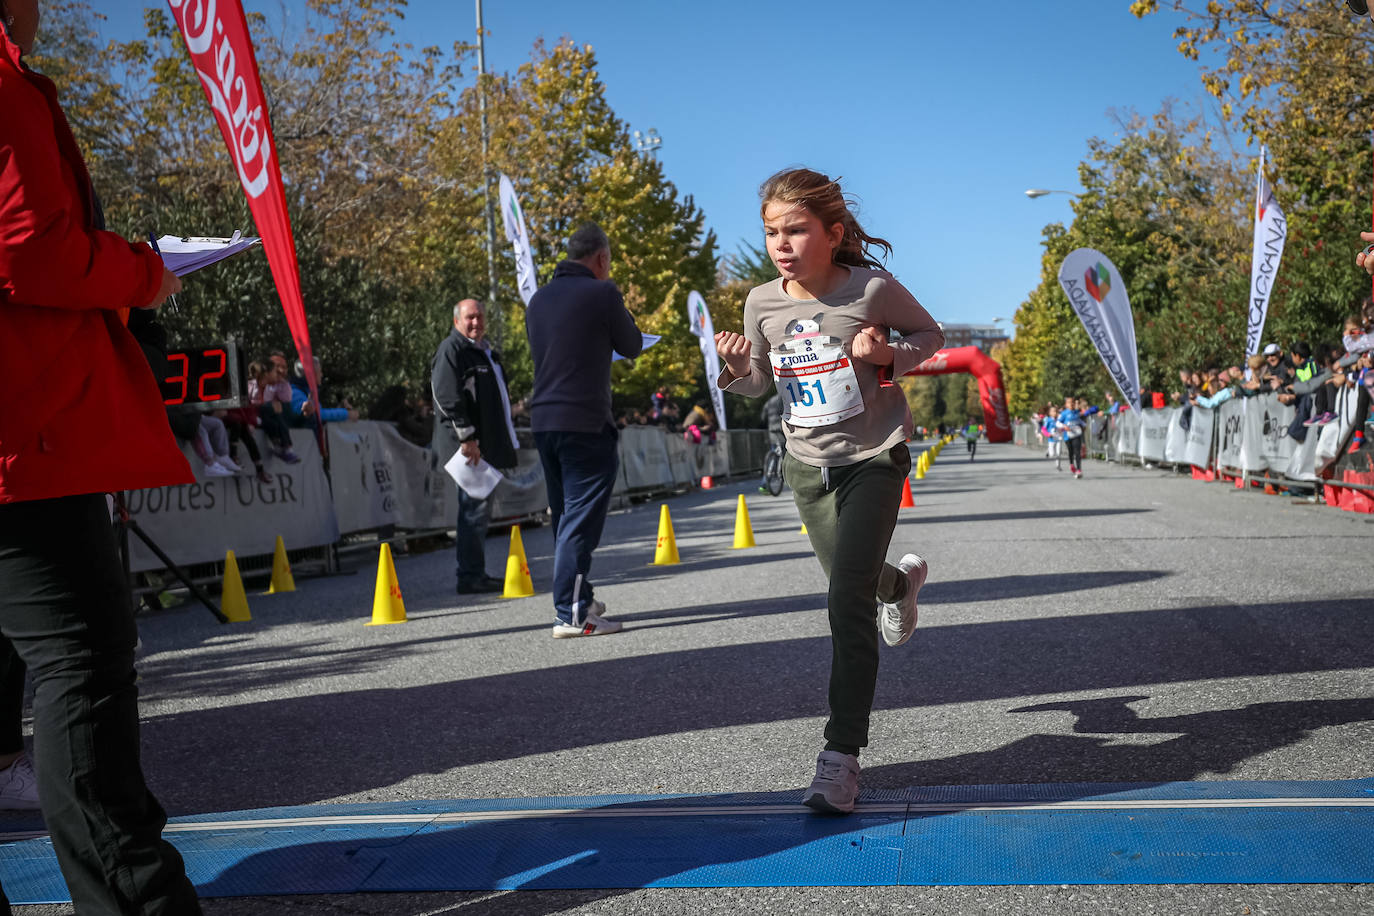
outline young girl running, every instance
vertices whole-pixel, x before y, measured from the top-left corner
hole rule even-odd
[[[817,556],[829,580],[828,606],[832,640],[828,721],[814,779],[802,802],[823,812],[850,813],[857,797],[860,749],[866,746],[878,664],[878,631],[890,646],[908,640],[917,621],[917,594],[928,573],[924,559],[909,552],[896,567],[884,562],[911,460],[906,444],[913,424],[902,390],[891,382],[935,353],[943,343],[942,331],[916,299],[872,258],[873,247],[891,253],[890,243],[865,234],[850,211],[838,183],[811,170],[782,171],[766,181],[760,190],[766,247],[781,277],[750,291],[744,309],[744,333],[717,333],[716,348],[726,364],[716,384],[727,391],[756,398],[775,385],[783,401],[784,473]]]

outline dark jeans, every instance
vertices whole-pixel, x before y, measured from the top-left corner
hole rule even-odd
[[[976,454],[977,440],[975,439],[966,440],[967,444],[967,449],[971,461],[973,460]]]
[[[104,495],[95,494],[0,505],[0,635],[14,647],[32,675],[35,759],[41,807],[64,878],[78,913],[177,916],[201,912],[179,853],[160,837],[167,816],[146,786],[141,769],[134,650],[136,635],[133,612]]]
[[[285,409],[280,413],[274,410],[270,404],[264,404],[259,406],[259,414],[263,431],[270,442],[279,449],[284,450],[291,448],[291,437],[287,423]]]
[[[828,607],[832,641],[832,661],[829,682],[830,718],[823,733],[827,741],[858,748],[866,746],[879,660],[876,599],[893,600],[901,587],[900,571],[884,561],[897,517],[904,482],[912,463],[905,442],[889,450],[857,464],[829,468],[826,472],[796,460],[789,452],[784,459],[784,478],[790,487],[815,553],[829,580]]]
[[[490,507],[489,499],[476,499],[458,487],[458,512],[456,528],[457,575],[458,585],[474,585],[482,583],[487,577],[485,566],[485,541],[489,527]]]
[[[1076,471],[1081,468],[1083,445],[1083,438],[1081,435],[1076,437],[1066,439],[1070,468]]]
[[[563,622],[581,626],[594,595],[594,589],[588,578],[592,553],[599,544],[618,468],[618,431],[610,424],[601,433],[559,431],[537,432],[534,437],[544,471],[556,542],[555,551],[553,596],[556,615]]]

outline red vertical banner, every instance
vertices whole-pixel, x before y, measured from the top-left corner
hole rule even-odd
[[[240,0],[167,0],[226,143],[265,250],[277,292],[311,392],[312,402],[318,407],[318,387],[300,283],[297,257],[269,118],[251,40]]]

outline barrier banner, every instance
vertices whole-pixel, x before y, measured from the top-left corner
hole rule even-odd
[[[697,336],[705,365],[707,387],[711,397],[717,428],[722,431],[728,429],[723,397],[724,393],[716,383],[720,370],[719,357],[715,349],[713,324],[708,308],[701,294],[694,290],[689,293],[687,304],[689,328],[693,334]]]
[[[492,522],[527,518],[549,508],[548,495],[541,462],[537,449],[522,447],[517,450],[517,467],[506,472],[507,479],[500,482],[490,496],[490,518]],[[447,473],[440,468],[438,472],[451,496],[456,507],[456,484]],[[455,518],[451,515],[443,524],[443,528],[454,524]]]
[[[1310,432],[1304,441],[1296,445],[1287,465],[1283,470],[1284,475],[1293,480],[1314,482],[1319,479],[1316,470],[1316,453],[1320,436]]]
[[[1259,158],[1252,254],[1252,281],[1248,312],[1246,357],[1254,356],[1260,352],[1261,340],[1273,285],[1279,268],[1286,238],[1286,218],[1265,176],[1266,149],[1262,145]],[[1247,368],[1246,378],[1251,376]]]
[[[665,443],[668,438],[681,438],[656,427],[642,427],[628,426],[621,430],[620,453],[627,489],[634,490],[671,486],[674,482]]]
[[[1234,398],[1218,406],[1215,410],[1216,421],[1219,425],[1216,462],[1218,467],[1246,471],[1257,471],[1263,469],[1246,464],[1246,452],[1257,453],[1258,449],[1252,443],[1249,449],[1243,448],[1242,441],[1250,435],[1244,428],[1244,420],[1243,413],[1246,406]]]
[[[504,173],[499,176],[499,198],[504,228],[507,239],[512,245],[517,267],[517,282],[520,296],[527,306],[538,287],[536,273],[523,215],[511,181]]]
[[[1176,465],[1184,462],[1186,447],[1186,432],[1182,427],[1183,410],[1179,408],[1168,408],[1169,415],[1164,454],[1164,462]]]
[[[265,98],[241,0],[168,0],[169,7],[227,146],[267,256],[269,266],[311,394],[312,403],[318,405],[318,387],[302,294],[295,246]]]
[[[1139,457],[1141,430],[1141,412],[1123,412],[1117,415],[1117,455],[1124,457]]]
[[[1310,430],[1320,430],[1315,456],[1316,467],[1320,472],[1340,457],[1341,448],[1347,433],[1353,428],[1358,400],[1358,389],[1344,387],[1338,392],[1335,412],[1340,422],[1333,422],[1321,427],[1311,426]]]
[[[265,439],[255,432],[267,468],[273,476],[272,483],[264,483],[249,475],[204,478],[200,460],[184,446],[188,461],[199,474],[195,484],[129,491],[126,502],[131,516],[178,566],[222,561],[230,548],[240,557],[272,553],[279,534],[290,550],[332,544],[340,538],[329,487],[324,473],[322,457],[309,430],[291,430],[294,447],[301,461],[291,466],[272,456]],[[129,537],[131,571],[162,569],[162,562],[136,537]]]
[[[1290,436],[1288,430],[1296,415],[1296,407],[1279,403],[1277,394],[1271,393],[1253,398],[1246,402],[1245,413],[1246,423],[1242,441],[1247,463],[1243,465],[1247,470],[1266,469],[1282,473],[1298,444]]]
[[[415,529],[449,527],[455,523],[457,508],[456,486],[442,468],[434,468],[434,452],[406,441],[390,424],[367,421],[326,424],[331,460],[331,475],[338,526],[343,533],[371,530],[389,525]]]
[[[1060,284],[1126,402],[1137,414],[1141,409],[1137,346],[1132,312],[1124,282],[1114,264],[1102,253],[1090,248],[1079,248],[1069,254],[1061,266],[1058,276]]]
[[[1195,406],[1191,413],[1191,421],[1187,431],[1184,458],[1185,462],[1199,468],[1208,468],[1211,462],[1211,452],[1215,422],[1215,410]]]
[[[1142,410],[1140,420],[1141,429],[1139,443],[1139,454],[1142,460],[1152,462],[1157,464],[1165,460],[1165,451],[1169,422],[1169,410]]]

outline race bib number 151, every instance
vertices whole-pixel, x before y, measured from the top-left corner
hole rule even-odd
[[[856,375],[850,359],[839,345],[824,345],[807,340],[777,347],[769,353],[777,389],[783,402],[785,422],[798,427],[817,427],[835,424],[863,412],[864,406]]]

